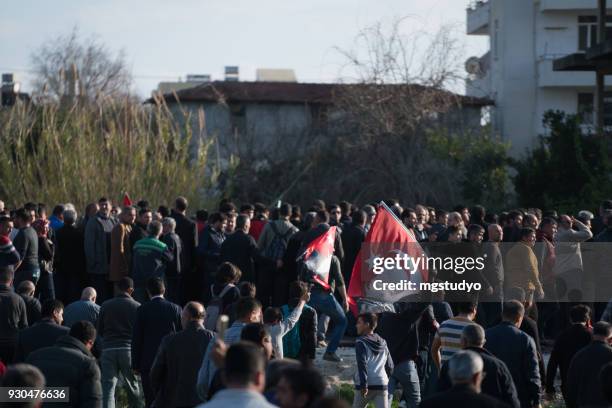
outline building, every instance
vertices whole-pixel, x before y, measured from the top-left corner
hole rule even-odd
[[[334,105],[336,98],[351,87],[368,85],[354,85],[266,81],[251,82],[228,80],[208,82],[188,89],[181,89],[151,98],[149,102],[164,99],[178,120],[185,120],[184,112],[190,112],[191,128],[197,133],[201,123],[205,123],[205,137],[213,139],[220,167],[225,168],[233,156],[265,166],[267,158],[292,154],[313,142],[332,137],[339,132],[347,132],[347,125]],[[456,132],[468,132],[481,129],[481,119],[482,109],[491,103],[486,99],[462,96],[440,91],[435,91],[456,101],[451,109],[441,117],[436,117],[437,123]],[[291,72],[284,70],[279,72],[259,71],[258,76],[270,78],[279,75],[291,78]],[[411,85],[382,85],[392,87],[403,86],[425,91],[425,88]]]
[[[579,71],[561,71],[553,69],[553,62],[564,56],[581,53],[597,43],[597,0],[483,0],[471,1],[467,9],[467,35],[488,35],[490,46],[489,51],[482,56],[469,58],[465,65],[469,75],[466,85],[466,95],[490,98],[495,102],[491,114],[492,129],[511,143],[511,154],[517,157],[538,144],[538,136],[545,132],[542,122],[543,114],[548,110],[560,110],[567,113],[580,114],[585,127],[591,130],[594,126],[594,107],[596,83],[595,72]],[[606,126],[612,126],[612,94],[605,99],[611,103],[605,121]],[[606,21],[606,31],[612,32],[612,18]]]

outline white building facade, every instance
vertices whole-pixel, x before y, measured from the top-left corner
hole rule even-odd
[[[579,113],[587,128],[592,122],[596,79],[594,72],[553,72],[553,60],[566,55],[582,51],[597,42],[597,0],[490,0],[486,1],[471,1],[467,10],[467,35],[485,35],[489,36],[490,50],[482,56],[470,58],[465,64],[469,74],[466,86],[467,96],[488,97],[496,103],[491,112],[492,130],[511,143],[511,154],[516,157],[521,156],[527,150],[537,146],[538,136],[545,132],[542,122],[543,114],[548,110],[559,110],[569,113]],[[606,105],[605,126],[612,126],[612,92],[605,99],[610,102],[610,109]],[[608,17],[609,32],[608,37],[612,36],[612,18]]]

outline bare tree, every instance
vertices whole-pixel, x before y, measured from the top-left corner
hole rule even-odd
[[[344,166],[354,171],[346,171],[332,183],[328,184],[330,190],[342,189],[350,200],[371,200],[392,196],[412,203],[423,202],[445,205],[461,198],[461,175],[448,163],[437,158],[428,145],[428,134],[438,131],[457,131],[444,119],[461,109],[461,98],[448,90],[456,87],[462,79],[460,62],[463,58],[462,47],[455,38],[452,26],[444,26],[434,35],[418,32],[409,36],[402,35],[402,27],[409,20],[397,18],[387,30],[381,23],[367,28],[358,35],[354,50],[339,50],[347,62],[345,69],[356,83],[347,85],[337,96],[336,106],[344,123],[348,121],[353,124],[350,132],[341,132],[335,140],[337,151],[344,152]]]
[[[36,76],[33,82],[36,97],[54,100],[79,96],[83,99],[91,101],[96,101],[102,98],[122,96],[129,94],[132,83],[132,78],[127,66],[124,51],[114,54],[94,36],[87,38],[82,38],[76,26],[69,35],[61,35],[44,43],[31,56],[31,60]]]

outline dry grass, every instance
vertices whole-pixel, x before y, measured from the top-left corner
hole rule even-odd
[[[165,104],[145,105],[126,98],[122,100],[107,100],[94,104],[75,103],[68,105],[51,104],[37,105],[19,103],[10,109],[0,110],[0,193],[4,201],[13,208],[31,199],[48,203],[73,202],[79,208],[101,196],[118,199],[127,191],[133,199],[146,198],[153,203],[169,203],[178,195],[185,195],[196,209],[204,199],[204,192],[216,175],[207,165],[208,142],[205,137],[204,112],[199,112],[199,131],[193,131],[191,127],[180,128]],[[190,117],[180,123],[191,123]]]

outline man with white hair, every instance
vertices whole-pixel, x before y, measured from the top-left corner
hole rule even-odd
[[[485,332],[482,326],[475,324],[470,324],[464,328],[461,337],[461,344],[463,349],[475,352],[482,358],[484,377],[481,385],[481,389],[483,393],[492,397],[496,398],[514,408],[520,408],[520,404],[515,386],[510,372],[505,363],[483,348],[485,343]],[[449,364],[443,364],[437,386],[438,391],[446,391],[452,387],[451,380],[449,376]]]
[[[182,246],[182,242],[179,236],[175,233],[176,227],[176,219],[169,217],[165,217],[162,221],[162,235],[160,240],[167,245],[167,249],[173,255],[173,260],[167,263],[165,272],[167,289],[166,296],[170,302],[179,303],[179,292],[181,272]]]
[[[422,401],[420,408],[457,407],[468,407],[472,408],[477,407],[507,407],[504,403],[490,396],[481,393],[481,385],[483,378],[483,360],[479,354],[469,350],[463,350],[454,354],[448,362],[448,373],[453,385],[451,389],[434,395]]]
[[[100,306],[96,304],[97,294],[96,290],[92,287],[87,287],[82,290],[81,299],[68,305],[64,310],[64,325],[71,328],[74,323],[84,320],[91,322],[96,328],[100,310]]]

